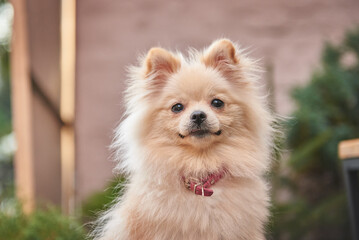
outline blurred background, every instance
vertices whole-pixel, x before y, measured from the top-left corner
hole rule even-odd
[[[126,77],[126,67],[135,63],[138,55],[155,46],[186,52],[190,46],[201,50],[217,38],[226,37],[237,42],[255,58],[259,59],[263,69],[262,80],[268,92],[273,112],[289,118],[278,123],[286,130],[283,136],[278,136],[274,163],[268,178],[272,185],[272,216],[268,224],[268,239],[351,239],[348,208],[341,161],[338,157],[338,143],[343,140],[359,138],[359,2],[355,0],[245,1],[226,0],[220,1],[174,1],[156,0],[152,1],[78,0],[11,0],[0,0],[0,239],[83,239],[89,228],[88,224],[120,191],[115,186],[124,179],[114,173],[109,148],[114,127],[119,123],[123,111],[122,94]]]

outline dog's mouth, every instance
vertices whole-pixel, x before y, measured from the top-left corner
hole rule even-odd
[[[213,134],[213,135],[217,135],[217,136],[221,135],[222,131],[220,130],[219,130],[215,132],[211,132],[210,130],[204,129],[192,129],[189,133],[188,135],[184,135],[180,133],[179,134],[179,135],[182,139],[188,136],[192,136],[198,138],[204,138]]]
[[[208,134],[209,134],[211,133],[207,130],[201,130],[197,129],[199,130],[195,129],[197,130],[192,130],[190,133],[190,135],[194,136],[198,138],[202,138],[206,136]]]

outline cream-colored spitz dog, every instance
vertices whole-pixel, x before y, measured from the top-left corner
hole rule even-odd
[[[131,68],[128,87],[125,93],[126,111],[124,119],[117,130],[114,143],[119,160],[119,168],[129,176],[124,194],[102,218],[96,232],[96,239],[107,240],[234,240],[242,239],[251,240],[264,239],[264,225],[267,219],[269,202],[268,186],[263,176],[269,167],[272,144],[272,125],[273,119],[258,86],[257,65],[250,59],[230,40],[220,39],[203,51],[190,50],[187,59],[179,53],[173,53],[161,48],[152,48],[141,61],[140,66]]]

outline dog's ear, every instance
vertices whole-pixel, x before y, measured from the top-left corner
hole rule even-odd
[[[219,69],[223,69],[229,65],[235,65],[239,63],[239,59],[237,59],[236,53],[236,49],[231,41],[227,39],[220,39],[211,44],[211,45],[205,52],[203,57],[202,58],[202,62],[207,66]]]
[[[166,82],[170,75],[178,71],[180,67],[180,60],[171,53],[161,48],[151,48],[148,53],[145,60],[145,77],[150,79],[152,81],[148,84],[155,89],[161,89]]]

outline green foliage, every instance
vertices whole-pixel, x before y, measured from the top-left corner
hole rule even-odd
[[[12,197],[13,181],[13,167],[11,154],[4,154],[2,143],[3,145],[4,136],[12,132],[11,115],[10,92],[10,65],[9,42],[10,39],[5,39],[1,38],[0,41],[0,202],[6,197]],[[7,2],[6,0],[0,0],[0,12],[3,12],[3,8]],[[5,19],[1,19],[2,22]]]
[[[288,123],[288,133],[287,138],[288,146],[292,151],[288,167],[290,172],[275,183],[279,186],[278,182],[284,182],[288,183],[280,190],[288,192],[291,198],[284,201],[278,201],[274,204],[272,224],[273,239],[350,239],[349,222],[345,193],[342,178],[342,171],[337,151],[338,144],[341,140],[359,138],[359,27],[347,34],[343,43],[339,46],[334,46],[330,44],[326,44],[322,57],[322,68],[313,74],[310,82],[307,86],[294,89],[292,96],[298,106]]]
[[[9,53],[5,51],[0,51],[0,64],[1,64],[0,68],[1,74],[0,81],[0,137],[10,133],[12,129],[11,126],[11,113],[10,92],[9,67]]]
[[[20,207],[16,207],[13,211],[0,211],[0,240],[76,240],[81,240],[85,239],[85,235],[79,224],[74,220],[60,214],[56,209],[40,210],[35,211],[33,214],[25,215],[20,209]]]
[[[10,56],[8,42],[2,43],[0,41],[0,137],[10,133],[12,129],[11,126],[11,118],[10,87]],[[5,1],[0,1],[0,6],[7,2]]]
[[[82,205],[82,212],[83,222],[88,222],[93,221],[97,218],[99,214],[107,209],[115,199],[121,195],[121,192],[123,184],[125,180],[123,177],[120,177],[115,179],[109,183],[108,187],[104,191],[96,193],[89,197]]]

